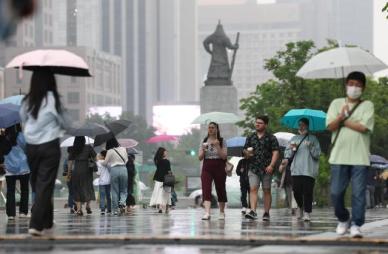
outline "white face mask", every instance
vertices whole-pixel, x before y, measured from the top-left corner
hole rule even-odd
[[[352,99],[358,99],[362,94],[362,89],[361,87],[353,86],[347,86],[346,88],[347,96]]]

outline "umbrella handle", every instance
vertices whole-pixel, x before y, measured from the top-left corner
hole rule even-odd
[[[23,78],[23,68],[24,62],[23,62],[19,65],[18,70],[18,76],[19,80],[22,80]]]

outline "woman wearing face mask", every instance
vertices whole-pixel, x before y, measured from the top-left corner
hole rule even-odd
[[[319,162],[319,158],[321,151],[318,139],[313,135],[309,133],[309,121],[306,117],[299,120],[298,136],[297,134],[291,139],[289,144],[285,151],[285,158],[282,163],[281,167],[285,167],[290,161],[292,161],[290,166],[292,178],[292,187],[295,199],[298,206],[298,211],[297,213],[298,219],[302,219],[305,221],[310,221],[311,217],[313,197],[313,191],[316,177],[318,174]]]

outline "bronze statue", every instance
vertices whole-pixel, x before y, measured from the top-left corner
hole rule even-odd
[[[211,56],[211,62],[209,68],[205,85],[232,85],[231,79],[237,48],[238,50],[238,43],[239,33],[237,34],[236,43],[233,45],[230,40],[225,33],[223,27],[220,22],[219,22],[214,33],[210,35],[204,40],[203,44],[205,49]],[[227,49],[231,49],[234,50],[233,59],[230,65],[228,59]]]

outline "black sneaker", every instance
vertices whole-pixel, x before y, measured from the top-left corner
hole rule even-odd
[[[265,221],[269,221],[270,220],[270,216],[268,212],[265,212],[263,215],[262,220]]]
[[[101,214],[100,212],[101,215],[105,215],[105,210],[101,210]]]
[[[87,214],[92,214],[92,211],[90,207],[86,207],[86,210]]]
[[[250,212],[245,215],[245,218],[253,220],[256,220],[257,218],[257,213],[252,210]]]

